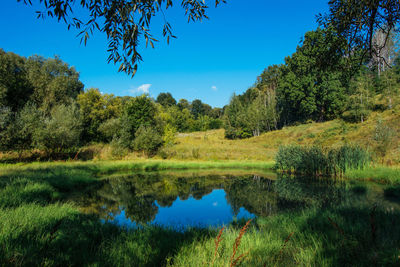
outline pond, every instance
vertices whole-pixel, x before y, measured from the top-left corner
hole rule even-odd
[[[293,178],[271,173],[257,173],[245,172],[230,174],[219,172],[215,173],[159,172],[157,173],[118,173],[103,175],[100,183],[94,188],[85,194],[76,198],[83,212],[97,214],[101,220],[111,222],[128,228],[146,224],[154,224],[179,228],[190,226],[222,226],[238,220],[247,220],[251,218],[272,216],[285,212],[313,207],[322,208],[346,202],[354,203],[361,202],[372,206],[381,205],[391,210],[400,210],[400,204],[384,197],[383,187],[376,184],[361,182],[349,182],[324,178],[313,179],[302,177]]]

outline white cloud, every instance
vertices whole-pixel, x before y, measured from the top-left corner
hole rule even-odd
[[[217,91],[218,88],[214,85],[212,86],[211,87],[211,88],[213,91]]]
[[[131,90],[128,91],[133,94],[140,93],[148,94],[149,92],[149,90],[152,85],[153,84],[143,84],[139,86],[139,87],[131,89]]]

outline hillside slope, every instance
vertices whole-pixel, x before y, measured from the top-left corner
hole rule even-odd
[[[365,147],[373,154],[375,159],[383,161],[388,164],[400,164],[400,149],[399,145],[400,129],[400,109],[394,109],[383,112],[374,112],[364,123],[346,123],[341,120],[336,120],[320,123],[312,123],[295,126],[285,127],[280,130],[269,132],[253,138],[238,140],[230,140],[224,139],[224,130],[215,130],[203,132],[187,133],[178,134],[175,145],[174,146],[164,150],[163,157],[178,159],[224,160],[273,160],[276,152],[280,145],[290,144],[332,146],[339,146],[346,143],[353,144],[357,144]],[[375,137],[377,133],[384,136],[385,141],[377,141]],[[383,153],[382,150],[386,150],[386,154],[382,160]]]

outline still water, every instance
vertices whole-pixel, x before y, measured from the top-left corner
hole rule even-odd
[[[332,205],[339,205],[346,202],[356,204],[358,202],[371,205],[382,205],[389,209],[400,210],[399,203],[384,197],[384,188],[376,184],[356,182],[336,181],[326,178],[315,179],[286,177],[270,173],[261,174],[247,173],[232,174],[220,173],[174,173],[160,172],[158,173],[118,173],[104,175],[99,184],[84,195],[80,196],[76,200],[84,212],[97,214],[102,221],[108,221],[124,227],[132,227],[145,224],[155,224],[174,227],[201,226],[220,226],[237,220],[253,218],[259,216],[273,216],[280,213],[314,207],[323,208]]]

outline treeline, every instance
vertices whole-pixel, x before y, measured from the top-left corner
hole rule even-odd
[[[392,109],[397,102],[396,98],[400,83],[400,60],[397,47],[397,36],[393,33],[386,38],[382,37],[382,32],[375,32],[373,44],[379,47],[383,46],[380,42],[386,42],[383,50],[375,51],[376,55],[368,57],[364,51],[353,51],[352,55],[346,55],[347,42],[331,29],[318,28],[305,34],[303,41],[297,48],[295,53],[285,58],[285,64],[269,66],[258,78],[255,84],[241,95],[234,95],[229,104],[225,107],[224,122],[225,133],[226,137],[231,139],[257,136],[263,132],[274,130],[284,126],[313,121],[320,122],[340,118],[350,122],[363,122],[373,110]]]
[[[121,97],[110,94],[102,94],[99,90],[94,88],[84,91],[84,85],[79,79],[79,74],[75,69],[56,57],[47,59],[37,56],[25,58],[10,52],[6,52],[0,49],[0,151],[21,151],[33,149],[38,149],[47,153],[64,152],[76,152],[82,146],[93,143],[111,143],[115,151],[122,151],[133,150],[142,151],[149,155],[153,154],[162,146],[172,144],[176,132],[188,132],[221,128],[222,124],[222,109],[213,108],[197,99],[192,102],[182,99],[177,102],[170,93],[161,93],[155,100],[146,95],[135,97],[127,96]]]

